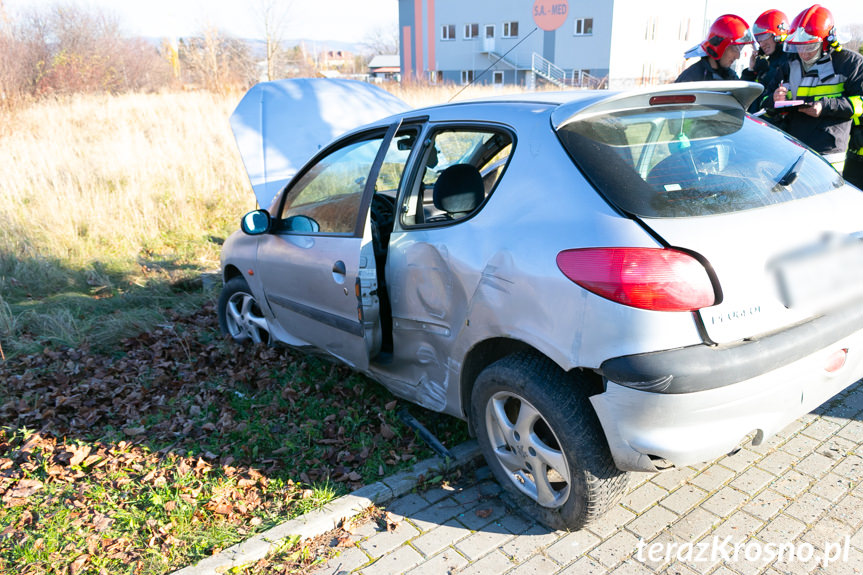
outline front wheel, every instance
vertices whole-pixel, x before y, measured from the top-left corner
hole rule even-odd
[[[241,342],[250,340],[256,343],[269,343],[269,328],[266,320],[246,281],[243,277],[237,276],[226,282],[220,294],[218,302],[218,316],[221,333],[230,336],[234,341]]]
[[[626,488],[629,476],[615,467],[597,417],[587,398],[583,385],[546,358],[532,354],[520,354],[502,358],[485,369],[477,379],[471,398],[471,418],[483,454],[498,481],[515,500],[518,506],[543,524],[554,529],[579,529],[597,519],[615,504]]]

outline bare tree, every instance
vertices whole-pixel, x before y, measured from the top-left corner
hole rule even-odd
[[[179,46],[179,56],[185,81],[197,84],[211,91],[223,91],[232,87],[247,87],[255,81],[255,66],[250,54],[247,43],[242,40],[227,36],[215,27],[209,26],[200,36],[181,39]]]
[[[272,81],[280,77],[284,63],[285,49],[283,45],[285,39],[284,35],[293,3],[293,0],[258,0],[257,11],[266,46],[267,80]]]
[[[399,53],[399,38],[397,28],[388,28],[378,27],[369,32],[361,43],[364,52],[370,57],[377,55],[394,55]]]
[[[156,48],[141,40],[128,38],[123,34],[117,17],[109,12],[83,8],[79,5],[59,3],[39,8],[32,7],[13,18],[4,11],[0,13],[0,94],[6,101],[47,94],[104,91],[115,92],[155,88],[166,80],[165,71],[168,65],[159,55]]]

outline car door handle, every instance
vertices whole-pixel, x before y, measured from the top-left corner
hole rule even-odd
[[[339,260],[333,264],[332,271],[334,281],[339,284],[343,284],[345,280],[346,274],[346,266],[344,262]]]

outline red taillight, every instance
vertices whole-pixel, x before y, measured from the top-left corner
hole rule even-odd
[[[557,257],[557,266],[571,280],[582,287],[600,296],[619,303],[637,308],[660,311],[690,311],[713,305],[715,301],[715,292],[705,267],[697,260],[686,253],[669,249],[651,248],[587,248],[561,251]]]

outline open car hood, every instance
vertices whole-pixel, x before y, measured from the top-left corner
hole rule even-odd
[[[316,152],[335,138],[353,129],[411,108],[408,104],[372,84],[351,80],[304,78],[261,83],[252,87],[245,95],[231,116],[230,124],[259,206],[268,208],[276,195]]]

